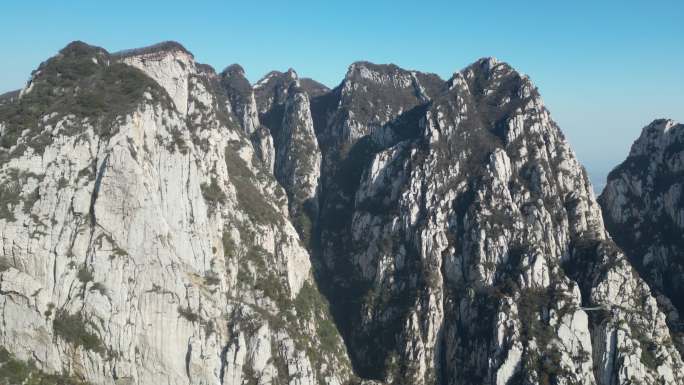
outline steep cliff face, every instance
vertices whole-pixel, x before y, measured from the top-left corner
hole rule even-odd
[[[314,111],[319,122],[317,134],[326,154],[342,150],[360,138],[376,131],[391,120],[404,113],[429,101],[443,87],[443,81],[436,75],[404,70],[394,65],[378,65],[366,62],[358,62],[351,65],[341,84],[329,94],[320,96],[315,104]]]
[[[599,209],[585,174],[528,78],[494,59],[482,59],[442,83],[433,77],[386,66],[355,63],[340,87],[313,104],[322,110],[314,112],[324,156],[320,225],[321,276],[359,374],[393,383],[434,384],[524,384],[543,383],[574,384],[679,383],[684,380],[681,358],[673,346],[665,322],[647,285],[635,274],[619,250],[606,236]]]
[[[317,195],[320,175],[321,155],[314,128],[310,102],[310,97],[328,92],[328,88],[310,79],[300,79],[295,71],[291,69],[284,73],[273,71],[256,83],[255,87],[261,120],[273,137],[275,150],[274,175],[288,194],[289,210],[292,221],[307,246],[309,245],[313,226],[313,219],[317,218],[318,208]]]
[[[38,68],[24,91],[0,99],[0,380],[29,377],[70,383],[117,384],[344,384],[359,381],[398,384],[568,384],[604,385],[684,383],[684,366],[654,295],[607,233],[588,179],[529,79],[496,59],[482,59],[444,81],[439,76],[364,62],[353,63],[339,87],[331,90],[294,72],[271,72],[252,87],[237,64],[217,74],[175,42],[115,54],[75,42]],[[659,155],[646,144],[641,156],[655,156],[672,176],[683,162],[668,143]],[[683,222],[673,194],[682,189],[671,182],[659,204],[675,224]],[[616,198],[622,218],[637,210],[626,206],[628,198]],[[668,122],[662,132],[681,132]],[[662,176],[651,182],[662,187]]]
[[[0,178],[3,182],[0,215],[0,313],[2,317],[0,344],[18,362],[31,360],[44,373],[63,373],[96,384],[196,384],[239,383],[341,384],[352,376],[344,348],[311,275],[309,257],[289,219],[287,195],[256,156],[249,138],[251,112],[236,115],[219,76],[207,67],[196,63],[191,54],[175,43],[115,54],[80,43],[73,43],[39,67],[18,101],[0,107]]]
[[[237,64],[233,64],[225,69],[221,74],[221,85],[228,99],[227,107],[237,119],[243,130],[250,138],[253,144],[257,156],[261,161],[266,169],[272,173],[275,160],[275,151],[272,137],[267,127],[262,126],[259,120],[259,116],[254,92],[251,85],[245,76],[243,68]]]
[[[660,295],[660,304],[667,313],[670,326],[677,331],[679,347],[684,346],[682,339],[683,326],[679,316],[684,309],[684,125],[668,120],[656,120],[644,128],[641,135],[634,143],[627,159],[610,173],[606,187],[599,199],[608,230],[644,278]]]

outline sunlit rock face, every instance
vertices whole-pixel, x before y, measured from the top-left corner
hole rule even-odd
[[[599,198],[608,230],[620,247],[624,249],[631,262],[658,295],[659,303],[668,316],[668,324],[676,330],[676,339],[681,351],[683,326],[679,317],[684,308],[684,126],[673,121],[660,119],[654,121],[643,129],[641,135],[634,143],[627,159],[610,173],[606,187]]]
[[[327,93],[328,88],[310,79],[300,79],[295,71],[291,69],[284,73],[273,71],[257,82],[254,87],[261,121],[267,128],[273,139],[275,152],[274,167],[274,176],[287,192],[289,201],[289,210],[292,221],[305,244],[310,245],[313,226],[318,214],[318,192],[321,162],[321,154],[315,132],[310,101],[310,97]]]
[[[599,208],[586,175],[529,79],[504,63],[488,57],[441,81],[435,76],[365,63],[352,64],[343,83],[329,94],[313,99],[316,129],[323,154],[318,250],[322,286],[329,297],[356,369],[361,376],[398,384],[574,384],[681,383],[683,376],[681,359],[649,287],[639,278],[621,252],[607,236]]]
[[[252,86],[238,64],[216,73],[175,42],[115,54],[76,41],[39,67],[23,90],[0,97],[0,365],[24,365],[31,380],[56,375],[62,383],[123,384],[522,384],[683,384],[683,367],[660,301],[635,271],[632,248],[627,259],[605,229],[600,209],[584,171],[528,78],[493,58],[481,59],[444,81],[435,75],[364,62],[352,63],[341,84],[332,90],[291,70],[270,73]],[[671,186],[658,205],[680,225],[681,209]],[[627,198],[614,192],[616,203],[603,208],[610,231],[613,213],[632,213]],[[643,152],[675,168],[683,162],[669,151],[646,148]],[[680,126],[660,122],[653,138],[681,133]],[[609,191],[629,191],[609,184],[601,202],[609,202]]]

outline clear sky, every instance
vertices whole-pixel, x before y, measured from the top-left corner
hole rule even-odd
[[[596,182],[600,183],[607,172],[624,158],[641,128],[655,118],[665,117],[684,122],[684,0],[560,1],[433,1],[329,0],[155,1],[33,0],[29,1],[4,1],[0,9],[0,48],[4,55],[0,62],[0,93],[22,87],[36,66],[72,40],[81,40],[113,51],[147,45],[166,40],[177,40],[193,52],[197,60],[214,66],[218,71],[235,61],[244,67],[250,80],[255,81],[270,70],[293,68],[302,76],[311,77],[330,86],[338,84],[350,63],[359,60],[396,64],[406,68],[436,73],[445,78],[480,57],[495,56],[529,75],[539,88],[547,106]]]

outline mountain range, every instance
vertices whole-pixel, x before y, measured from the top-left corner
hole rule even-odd
[[[625,162],[614,169],[597,200],[587,175],[529,77],[493,58],[482,58],[445,80],[436,75],[365,62],[351,63],[343,80],[333,89],[290,71],[272,71],[252,86],[237,63],[218,73],[175,41],[116,53],[75,41],[39,66],[24,89],[0,97],[0,384],[269,384],[628,385],[684,384],[684,324],[678,317],[684,306],[684,126],[660,119],[645,127]]]

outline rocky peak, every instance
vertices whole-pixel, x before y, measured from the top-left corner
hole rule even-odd
[[[65,46],[65,47],[58,52],[57,58],[92,55],[95,56],[109,56],[109,53],[104,49],[100,47],[94,46],[81,41],[73,41]]]
[[[241,66],[237,64],[233,64],[224,69],[220,76],[220,85],[227,98],[227,107],[237,118],[238,122],[253,144],[256,152],[256,156],[260,159],[265,169],[273,171],[275,156],[275,151],[273,145],[273,139],[267,127],[262,126],[260,120],[254,91],[251,85],[245,76],[245,72]]]
[[[321,161],[321,153],[315,133],[310,101],[308,93],[293,83],[290,87],[287,98],[283,107],[282,120],[277,131],[273,131],[276,151],[275,176],[288,193],[290,213],[297,229],[305,243],[309,244],[313,227],[318,215],[318,204],[317,197],[319,184]]]
[[[308,78],[300,78],[300,84],[301,88],[308,94],[310,98],[318,97],[327,93],[331,90],[326,86],[312,79]]]
[[[222,74],[224,74],[232,76],[236,76],[245,78],[245,73],[244,68],[240,65],[236,63],[234,63],[225,68]]]
[[[163,87],[172,99],[177,110],[184,115],[188,115],[188,93],[190,77],[197,72],[194,56],[178,43],[172,42],[165,42],[147,47],[115,53],[114,57],[126,64],[139,69]]]
[[[145,55],[154,56],[162,56],[168,54],[183,54],[194,59],[194,55],[181,44],[174,41],[167,41],[144,47],[134,49],[119,51],[112,55],[120,57],[137,56]]]
[[[410,89],[405,73],[394,82],[390,75],[401,73],[396,68],[355,65],[341,92],[355,102],[392,99],[411,106],[378,118],[378,108],[369,109],[374,115],[349,114],[363,109],[348,103],[344,114],[328,120],[328,127],[317,127],[317,132],[339,134],[352,125],[375,124],[356,131],[358,138],[335,159],[325,163],[324,175],[330,175],[322,186],[320,223],[321,275],[357,371],[363,376],[395,383],[433,384],[579,383],[609,385],[631,381],[677,383],[684,378],[680,356],[669,341],[671,337],[647,285],[635,274],[618,248],[607,238],[599,208],[586,175],[529,79],[505,64],[485,58],[458,72],[424,105],[415,94],[396,91]],[[596,318],[587,308],[609,309]],[[376,89],[392,90],[376,95]],[[668,357],[655,363],[654,357]]]
[[[653,152],[662,153],[671,146],[682,142],[682,138],[684,131],[681,124],[669,119],[658,119],[644,127],[640,136],[633,145],[630,152],[630,157],[647,155],[656,156]]]
[[[378,130],[405,112],[428,103],[445,84],[437,75],[405,70],[392,64],[386,65],[379,65],[366,62],[357,62],[350,65],[342,83],[328,94],[315,98],[314,103],[314,114],[318,124],[317,133],[325,153],[335,153],[340,149],[347,148],[360,138]]]
[[[40,81],[46,78],[56,76],[65,78],[67,81],[72,80],[79,75],[75,70],[78,70],[73,66],[77,63],[83,64],[83,68],[78,68],[87,71],[86,74],[91,73],[95,65],[109,65],[110,56],[108,52],[100,47],[92,46],[80,41],[74,41],[65,46],[57,55],[42,63],[37,69],[32,72],[31,78],[27,84],[20,92],[20,96],[31,91],[35,82]],[[84,61],[90,61],[87,65]]]
[[[272,71],[260,80],[254,85],[254,89],[259,113],[265,114],[275,106],[282,105],[287,97],[289,88],[292,86],[299,87],[299,79],[296,72],[291,68],[286,72]]]
[[[411,86],[411,77],[410,72],[403,69],[393,64],[376,64],[363,61],[359,61],[350,65],[345,76],[345,81],[367,81],[378,84],[398,88],[407,88]]]
[[[634,143],[627,159],[609,174],[606,186],[599,199],[608,230],[620,247],[624,249],[631,262],[659,296],[659,304],[668,316],[668,323],[674,331],[679,350],[684,352],[684,327],[680,318],[684,308],[684,241],[682,235],[684,231],[684,126],[671,120],[659,119],[644,127],[640,136]]]
[[[254,94],[251,85],[245,76],[244,70],[238,64],[233,64],[225,69],[220,75],[221,80],[221,84],[227,95],[231,109],[238,118],[245,132],[249,135],[256,131],[259,126],[258,116]]]
[[[321,154],[314,130],[310,95],[324,93],[327,88],[308,78],[303,84],[294,70],[290,69],[285,73],[274,71],[270,73],[254,86],[262,124],[267,128],[274,141],[275,156],[274,165],[274,175],[288,194],[290,216],[304,242],[307,246],[311,238],[312,226],[316,219],[318,207],[317,197],[320,172]]]

